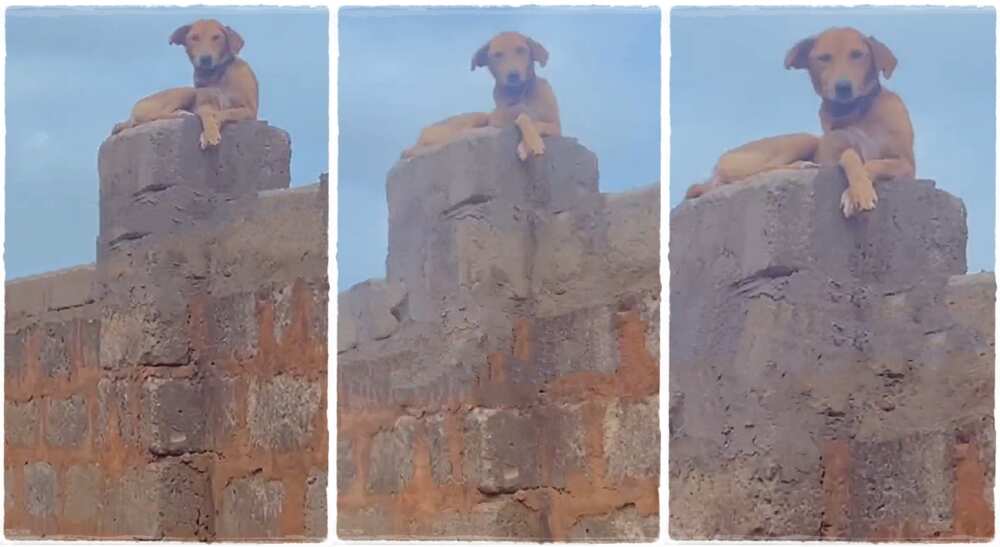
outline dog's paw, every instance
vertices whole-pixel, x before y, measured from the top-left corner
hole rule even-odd
[[[221,136],[218,130],[210,130],[206,129],[201,133],[200,140],[200,145],[202,150],[206,149],[210,146],[217,146],[221,141]]]
[[[518,144],[517,151],[518,158],[522,161],[526,161],[528,157],[528,151],[526,145],[524,141],[523,141]]]
[[[849,188],[844,191],[841,198],[841,206],[845,218],[849,218],[858,212],[870,210],[874,209],[878,200],[877,194],[871,186],[867,186],[860,189],[855,189]]]

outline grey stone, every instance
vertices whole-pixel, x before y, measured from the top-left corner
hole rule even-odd
[[[384,539],[402,537],[393,533],[392,516],[381,507],[367,507],[356,510],[337,510],[337,535],[340,540],[347,540]]]
[[[46,420],[46,440],[49,445],[59,447],[79,447],[86,437],[89,427],[89,416],[85,398],[79,395],[75,395],[65,399],[49,399]]]
[[[306,482],[305,521],[305,528],[306,536],[312,538],[325,538],[327,534],[327,473],[314,470]]]
[[[29,329],[23,329],[16,332],[9,332],[5,333],[4,363],[4,376],[7,381],[11,381],[21,376],[25,368],[25,357],[24,355],[25,337],[29,335]]]
[[[94,263],[77,266],[9,280],[6,284],[6,313],[8,324],[39,316],[46,312],[64,310],[85,305],[94,301],[94,281],[96,269]]]
[[[450,460],[449,443],[449,436],[446,426],[446,419],[444,415],[438,414],[427,418],[424,422],[429,444],[429,452],[432,478],[436,484],[444,484],[452,481],[452,464]]]
[[[27,512],[34,517],[45,517],[54,515],[59,494],[59,489],[55,469],[49,464],[45,462],[36,462],[24,466],[24,480],[26,492],[25,504]]]
[[[641,401],[632,403],[618,400],[608,406],[604,419],[604,448],[607,459],[607,474],[612,481],[619,481],[629,478],[657,477],[659,472],[659,445],[660,447],[658,397],[651,397]]]
[[[525,505],[507,495],[475,505],[471,512],[444,512],[432,522],[430,537],[420,539],[476,540],[495,540],[499,539],[523,541],[542,541],[551,540],[544,514],[530,509]]]
[[[211,514],[210,480],[206,474],[196,470],[184,462],[173,460],[162,460],[145,466],[130,468],[116,481],[108,485],[107,510],[101,515],[103,535],[111,537],[126,537],[136,539],[186,539],[205,538],[208,532],[207,516]]]
[[[48,377],[65,377],[69,375],[70,371],[69,343],[70,331],[68,324],[63,322],[49,322],[42,324],[39,334],[42,338],[38,357],[43,374]]]
[[[79,464],[70,466],[65,473],[64,485],[65,495],[63,517],[75,523],[89,523],[96,520],[99,514],[104,511],[102,496],[104,491],[103,484],[103,475],[98,464]]]
[[[564,407],[546,406],[526,410],[475,408],[466,415],[464,436],[463,471],[465,478],[485,494],[512,493],[518,490],[546,486],[560,488],[565,486],[568,473],[582,467],[584,459],[582,412],[578,406]],[[544,476],[542,457],[551,459],[549,476]]]
[[[405,287],[400,284],[373,279],[357,284],[338,295],[338,321],[344,324],[338,324],[338,351],[345,351],[367,341],[380,340],[391,336],[398,328],[405,306],[407,294]]]
[[[256,446],[261,446],[280,451],[289,451],[302,448],[310,444],[314,419],[320,407],[321,385],[285,374],[281,374],[265,381],[255,380],[250,383],[248,398],[248,422],[251,443]]]
[[[217,523],[218,539],[239,539],[244,540],[280,538],[279,520],[284,506],[286,496],[283,484],[279,481],[262,479],[257,477],[232,480],[225,488],[219,517]]]
[[[242,361],[250,360],[257,355],[258,349],[259,329],[257,315],[257,300],[255,292],[242,292],[219,297],[209,305],[207,332],[208,347],[204,349],[203,358]]]
[[[634,506],[629,505],[605,515],[583,517],[572,528],[570,534],[570,540],[581,541],[620,542],[626,541],[645,542],[651,542],[657,539],[659,531],[659,518],[658,514],[643,515],[638,512]]]
[[[342,492],[348,490],[356,477],[357,469],[354,460],[352,448],[353,444],[350,440],[338,435],[337,442],[337,490]]]
[[[614,373],[618,368],[620,362],[617,333],[615,326],[615,310],[608,305],[582,309],[558,316],[539,319],[536,327],[538,362],[529,367],[544,375],[544,380],[548,381],[558,376],[579,372]]]
[[[414,468],[413,456],[415,431],[417,423],[416,419],[408,416],[404,416],[397,419],[392,429],[376,433],[371,442],[371,453],[368,468],[367,490],[372,493],[379,494],[393,494],[401,492],[408,482],[412,479]]]
[[[208,433],[210,405],[219,403],[219,399],[210,399],[202,383],[194,381],[150,378],[144,384],[143,400],[145,437],[148,448],[155,455],[175,455],[187,452],[205,450],[211,446],[211,440]]]
[[[34,446],[37,440],[41,422],[38,398],[25,402],[5,401],[4,420],[5,442],[9,447],[27,447]]]

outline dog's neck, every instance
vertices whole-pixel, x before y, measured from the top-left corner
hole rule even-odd
[[[194,75],[194,83],[196,88],[210,87],[218,83],[229,67],[235,60],[235,56],[230,56],[228,59],[210,69],[195,68]]]
[[[843,126],[845,124],[850,123],[864,116],[870,109],[876,98],[878,97],[882,90],[880,83],[876,83],[874,89],[867,94],[858,97],[849,102],[843,103],[824,99],[822,106],[822,110],[828,117],[834,128]]]
[[[535,83],[535,78],[530,76],[524,84],[518,87],[514,88],[498,85],[494,87],[494,98],[497,105],[508,107],[525,102],[526,98],[530,95]]]

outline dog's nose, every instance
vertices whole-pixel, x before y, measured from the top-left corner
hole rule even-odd
[[[835,83],[834,90],[837,98],[844,99],[849,99],[853,96],[852,83],[848,80],[840,80]]]
[[[211,66],[212,62],[212,57],[209,55],[203,55],[199,57],[199,64],[204,67],[206,67]]]
[[[507,75],[507,82],[511,84],[515,84],[520,82],[520,75],[516,72],[512,72]]]

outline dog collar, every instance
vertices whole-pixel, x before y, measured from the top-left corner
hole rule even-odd
[[[825,100],[825,109],[833,119],[843,119],[855,115],[863,115],[871,106],[877,96],[881,93],[882,89],[880,83],[877,83],[874,89],[870,93],[858,97],[851,101],[846,103],[841,103]]]
[[[235,59],[235,57],[229,57],[226,61],[208,70],[201,70],[196,67],[194,74],[194,82],[196,88],[207,87],[218,82],[229,66]]]

